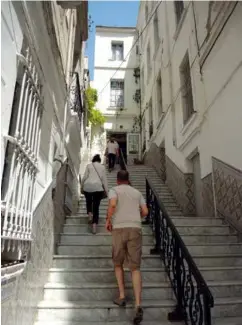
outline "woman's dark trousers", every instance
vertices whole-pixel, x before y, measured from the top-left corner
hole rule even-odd
[[[92,223],[98,224],[99,218],[99,208],[101,200],[103,195],[103,191],[99,192],[84,192],[85,198],[86,198],[86,202],[87,214],[90,213],[94,214],[93,215],[93,219]]]

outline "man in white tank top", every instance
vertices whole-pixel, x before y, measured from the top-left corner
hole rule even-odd
[[[129,185],[129,173],[123,170],[118,172],[117,179],[118,186],[111,189],[109,193],[109,204],[106,221],[106,229],[112,232],[112,256],[115,269],[115,274],[117,279],[119,290],[119,297],[113,302],[123,308],[126,304],[125,296],[124,275],[123,265],[125,260],[127,260],[132,275],[132,279],[135,298],[135,309],[134,324],[139,324],[143,318],[143,311],[141,305],[141,297],[142,285],[140,269],[142,250],[142,240],[141,217],[147,216],[148,210],[144,199],[141,193],[137,190]]]

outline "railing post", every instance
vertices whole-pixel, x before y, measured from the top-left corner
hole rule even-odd
[[[153,214],[155,229],[155,246],[154,248],[150,250],[150,254],[153,255],[160,254],[161,252],[161,232],[160,221],[160,217],[159,213],[160,213],[156,197],[154,199],[154,212],[153,210],[154,216]]]
[[[211,325],[211,305],[210,305],[208,297],[204,294],[203,293],[204,309],[205,307],[204,314],[204,324],[207,325]]]
[[[149,225],[150,223],[150,203],[149,188],[150,190],[148,181],[146,178],[146,201],[148,209],[148,214],[144,221],[141,223],[144,225]]]
[[[176,279],[176,283],[177,289],[176,287],[177,293],[176,297],[177,299],[177,306],[176,306],[174,311],[169,313],[168,314],[168,320],[172,322],[179,321],[184,321],[185,319],[185,312],[183,309],[183,291],[181,277],[181,256],[179,246],[177,239],[176,238],[175,243],[174,256],[176,260],[175,275],[174,275]]]

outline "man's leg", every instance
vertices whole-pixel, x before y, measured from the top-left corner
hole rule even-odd
[[[115,268],[115,274],[118,285],[119,291],[119,299],[125,299],[125,291],[124,276],[124,272],[123,265],[120,266],[116,265]]]
[[[114,265],[115,273],[116,278],[119,290],[119,296],[118,298],[114,300],[114,303],[120,306],[124,306],[126,305],[125,298],[125,293],[124,274],[123,265],[125,257],[125,250],[123,238],[123,229],[114,229],[112,232],[112,256]]]
[[[135,305],[136,307],[141,306],[141,302],[142,286],[142,280],[141,273],[139,269],[135,270],[131,270],[132,277],[132,281],[134,293],[135,299]]]
[[[109,171],[111,171],[112,167],[112,154],[108,154],[108,159],[109,167]]]
[[[133,319],[134,324],[140,324],[143,319],[143,311],[141,307],[142,284],[142,279],[140,269],[141,264],[142,246],[142,234],[141,229],[135,228],[131,228],[129,231],[129,239],[127,245],[129,266],[131,271],[132,277],[132,281],[135,299],[135,314],[134,321]]]

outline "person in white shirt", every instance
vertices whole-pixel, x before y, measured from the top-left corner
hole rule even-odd
[[[85,195],[86,201],[87,213],[89,217],[89,223],[92,223],[92,230],[93,234],[96,234],[96,231],[99,220],[99,209],[100,203],[105,193],[108,194],[108,186],[105,167],[101,164],[101,160],[100,155],[95,155],[92,160],[91,164],[87,165],[82,181],[81,186],[81,192]]]
[[[116,157],[118,154],[118,147],[119,147],[117,142],[112,139],[111,138],[107,145],[107,151],[109,166],[109,171],[113,170],[115,165]]]

